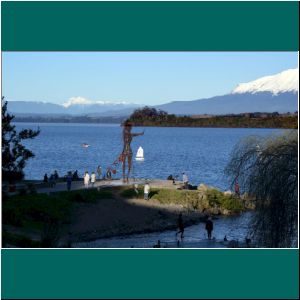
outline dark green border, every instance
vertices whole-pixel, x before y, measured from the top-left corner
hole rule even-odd
[[[122,298],[133,299],[142,298],[197,299],[201,298],[214,299],[235,299],[239,298],[258,299],[298,299],[298,250],[170,250],[165,249],[141,250],[127,249],[129,250],[2,250],[2,298],[71,298],[75,299],[110,298]]]
[[[103,51],[107,50],[120,51],[210,51],[299,51],[298,27],[299,23],[299,2],[141,2],[2,2],[2,51]],[[299,250],[132,250],[11,250],[1,250],[2,266],[2,298],[201,298],[297,298],[299,293],[298,276]]]
[[[3,1],[2,6],[2,51],[9,51],[170,51],[297,51],[299,47],[299,23],[298,2],[7,2]]]

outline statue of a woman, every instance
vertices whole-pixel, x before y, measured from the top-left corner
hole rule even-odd
[[[122,169],[123,167],[123,182],[127,182],[128,184],[128,180],[132,166],[132,155],[131,142],[133,137],[143,135],[144,133],[145,132],[137,133],[131,133],[132,125],[129,121],[125,121],[123,125],[123,142],[124,144],[122,153],[120,156],[120,160],[123,164]],[[126,171],[126,159],[128,164],[128,168],[127,175],[126,174],[125,169]]]

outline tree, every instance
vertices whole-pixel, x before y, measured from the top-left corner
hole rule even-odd
[[[237,179],[241,188],[247,193],[256,198],[256,212],[252,222],[250,232],[257,244],[266,247],[291,247],[296,245],[297,241],[298,197],[298,130],[293,130],[279,136],[274,135],[267,138],[259,137],[250,137],[240,142],[234,150],[232,154],[231,159],[226,169],[226,173],[230,176],[232,186]]]
[[[15,127],[12,123],[14,116],[7,112],[7,100],[6,102],[2,96],[2,180],[12,182],[23,179],[24,175],[23,170],[28,159],[34,157],[34,154],[23,145],[21,144],[22,140],[31,139],[35,138],[40,132],[39,128],[38,130],[25,129],[18,132],[16,131]]]

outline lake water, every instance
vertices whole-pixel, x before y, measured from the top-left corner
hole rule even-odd
[[[228,188],[228,182],[224,174],[224,169],[229,160],[229,156],[235,145],[240,139],[250,135],[260,135],[265,136],[281,130],[269,129],[238,129],[216,128],[195,128],[135,127],[132,132],[138,132],[145,130],[145,135],[134,138],[132,148],[135,155],[139,146],[144,147],[145,162],[134,162],[133,176],[137,178],[149,178],[166,179],[169,174],[178,175],[182,179],[182,171],[186,172],[191,183],[197,185],[202,182],[224,190]],[[97,165],[101,165],[103,170],[115,161],[122,149],[122,126],[114,124],[57,124],[15,123],[18,130],[24,128],[31,128],[35,129],[39,126],[41,130],[40,135],[34,139],[23,143],[35,153],[35,157],[29,160],[25,169],[26,179],[42,179],[45,173],[51,174],[56,169],[61,177],[71,170],[77,170],[81,176],[87,169],[89,172],[96,171]],[[121,178],[121,166],[118,166],[116,177]],[[88,143],[91,147],[83,148],[81,143]]]
[[[186,227],[184,233],[184,237],[183,242],[178,246],[185,248],[222,248],[227,246],[222,243],[225,234],[228,240],[228,241],[233,240],[239,241],[240,246],[245,243],[245,237],[248,235],[249,225],[254,212],[247,212],[240,215],[227,217],[220,217],[214,221],[213,240],[207,240],[205,226],[203,223]],[[179,237],[175,235],[176,231],[174,230],[165,230],[167,231],[142,234],[133,234],[128,236],[103,239],[99,239],[94,241],[88,242],[74,243],[71,247],[82,248],[151,248],[160,240],[162,247],[171,248],[177,248],[177,241]]]

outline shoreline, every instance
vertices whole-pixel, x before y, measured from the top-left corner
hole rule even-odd
[[[34,193],[24,194],[16,193],[12,198],[17,205],[16,217],[12,218],[13,222],[19,221],[19,225],[7,222],[3,224],[3,230],[10,235],[14,235],[15,240],[25,238],[34,241],[36,248],[43,240],[43,236],[47,219],[41,218],[40,214],[47,216],[49,209],[53,211],[59,225],[59,237],[54,247],[62,248],[69,247],[74,243],[91,242],[101,239],[121,237],[125,238],[131,235],[161,232],[178,229],[178,216],[182,212],[184,225],[186,227],[204,222],[209,214],[215,218],[222,215],[233,216],[247,209],[237,206],[238,212],[231,211],[217,201],[211,203],[208,197],[210,192],[213,200],[216,196],[221,201],[226,197],[232,197],[203,184],[199,185],[197,190],[180,190],[182,183],[177,181],[175,186],[172,181],[153,179],[149,180],[151,188],[151,195],[149,200],[144,200],[143,187],[145,180],[138,179],[125,184],[120,180],[98,181],[94,188],[85,189],[82,181],[76,182],[71,191],[67,192],[65,182],[57,183],[55,188],[39,186]],[[14,215],[9,200],[5,200],[4,213],[6,220]],[[134,191],[133,184],[138,183],[138,194]],[[40,206],[41,201],[47,206]]]
[[[249,126],[210,126],[212,125],[206,126],[187,126],[178,124],[170,125],[171,124],[165,125],[154,125],[138,124],[133,126],[136,128],[141,127],[146,127],[167,128],[196,128],[217,129],[268,129],[289,130],[298,130],[298,127],[274,127],[268,126],[270,127],[255,126],[257,127]],[[117,126],[121,126],[122,123],[110,123],[82,122],[60,122],[38,121],[23,121],[15,120],[14,123],[22,123],[43,124],[57,124],[66,125],[66,124],[70,125],[74,124],[79,125],[103,125],[107,126],[112,125]]]
[[[175,230],[179,227],[175,224],[171,224],[166,226],[164,224],[160,224],[156,225],[157,227],[150,228],[144,229],[134,229],[134,230],[121,233],[111,233],[107,232],[105,233],[87,232],[80,236],[80,238],[72,238],[69,240],[69,244],[86,243],[91,243],[102,239],[127,238],[133,235],[160,233],[170,230]],[[185,218],[184,225],[186,227],[199,224],[205,222],[205,215],[193,216],[188,216],[186,212],[182,212]]]

